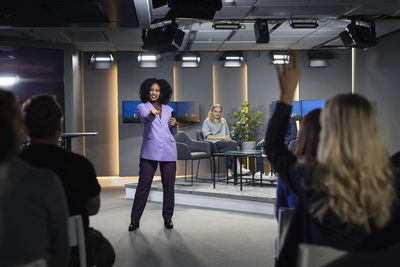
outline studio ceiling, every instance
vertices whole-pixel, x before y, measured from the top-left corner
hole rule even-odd
[[[338,35],[349,23],[348,17],[361,17],[376,20],[377,38],[400,29],[400,1],[378,0],[235,0],[223,0],[223,6],[221,10],[217,11],[212,21],[193,19],[177,19],[179,28],[185,32],[184,42],[179,50],[204,51],[252,50],[301,49],[312,49],[324,47],[333,48],[344,47]],[[164,18],[168,10],[167,5],[156,9],[151,8],[151,0],[66,0],[34,0],[30,1],[18,0],[2,0],[0,4],[0,38],[18,38],[71,44],[81,51],[142,51],[141,29],[155,27],[155,22]],[[270,34],[270,42],[266,44],[256,44],[253,26],[256,19],[268,19]],[[319,27],[315,29],[291,29],[289,19],[316,19]],[[228,22],[237,22],[243,24],[243,29],[237,30],[217,30],[212,28],[213,21]]]

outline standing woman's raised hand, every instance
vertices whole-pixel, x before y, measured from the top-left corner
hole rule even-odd
[[[289,57],[289,64],[283,64],[282,68],[278,65],[275,65],[277,71],[281,94],[280,99],[281,102],[291,105],[294,99],[295,91],[301,76],[301,69],[299,63],[298,51],[291,51],[288,53]]]

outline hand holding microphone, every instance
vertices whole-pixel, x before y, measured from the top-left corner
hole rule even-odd
[[[177,125],[177,122],[175,118],[176,114],[175,111],[172,111],[171,113],[171,117],[169,119],[169,124],[174,127]]]

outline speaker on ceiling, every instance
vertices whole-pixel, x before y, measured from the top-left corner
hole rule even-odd
[[[268,43],[270,39],[269,35],[268,22],[266,19],[258,20],[257,20],[254,25],[254,31],[255,35],[256,43]]]

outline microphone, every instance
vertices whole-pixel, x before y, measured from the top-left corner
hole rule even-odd
[[[176,114],[175,110],[174,112],[173,110],[171,113],[171,118],[175,118]]]

